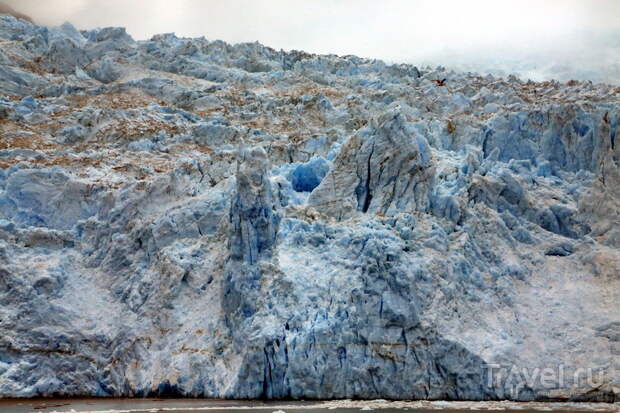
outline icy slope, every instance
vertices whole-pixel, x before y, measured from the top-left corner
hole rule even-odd
[[[534,399],[615,400],[620,390],[620,151],[618,129],[620,88],[583,82],[527,82],[397,65],[357,58],[280,52],[257,44],[235,44],[163,35],[138,43],[118,27],[80,33],[69,24],[51,30],[3,15],[0,27],[0,396],[98,395],[176,395],[239,398]]]

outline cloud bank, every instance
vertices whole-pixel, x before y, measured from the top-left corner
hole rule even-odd
[[[28,16],[24,14],[18,12],[6,4],[0,3],[0,14],[8,14],[13,16],[19,18],[32,22],[33,22],[31,18]]]
[[[515,73],[522,78],[567,80],[573,78],[620,84],[620,2],[616,0],[462,0],[439,2],[428,0],[225,0],[105,0],[4,0],[8,5],[29,15],[40,24],[58,25],[68,20],[81,29],[109,26],[124,26],[136,39],[145,39],[157,33],[170,32],[189,37],[204,36],[209,39],[219,39],[234,43],[257,41],[275,48],[294,49],[317,53],[350,54],[421,65],[440,65],[462,69],[503,74]]]

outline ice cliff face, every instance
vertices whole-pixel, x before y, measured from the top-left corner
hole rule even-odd
[[[68,24],[50,30],[2,15],[0,27],[0,396],[97,395],[170,395],[248,398],[538,399],[616,400],[620,386],[620,151],[618,132],[620,88],[583,82],[537,83],[389,64],[374,60],[277,51],[257,44],[235,44],[162,35],[138,43],[119,28],[80,32]]]

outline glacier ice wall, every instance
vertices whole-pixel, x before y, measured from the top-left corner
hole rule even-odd
[[[0,18],[0,397],[67,396],[195,396],[237,398],[538,399],[617,401],[620,385],[620,145],[617,140],[620,88],[588,82],[533,82],[405,65],[389,65],[377,60],[277,51],[256,43],[236,45],[164,34],[137,43],[120,27],[79,32],[69,24],[49,29],[4,15]],[[541,381],[540,369],[551,369],[551,376]]]

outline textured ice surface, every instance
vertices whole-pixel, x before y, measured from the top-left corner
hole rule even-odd
[[[363,59],[277,51],[256,43],[236,45],[164,34],[137,43],[119,27],[80,32],[68,24],[47,29],[2,15],[0,33],[0,396],[90,395],[94,396],[171,395],[241,398],[531,399],[616,400],[620,384],[620,201],[619,88],[587,82],[527,82]],[[488,378],[489,369],[514,367],[526,376]],[[565,373],[541,380],[541,369]]]

